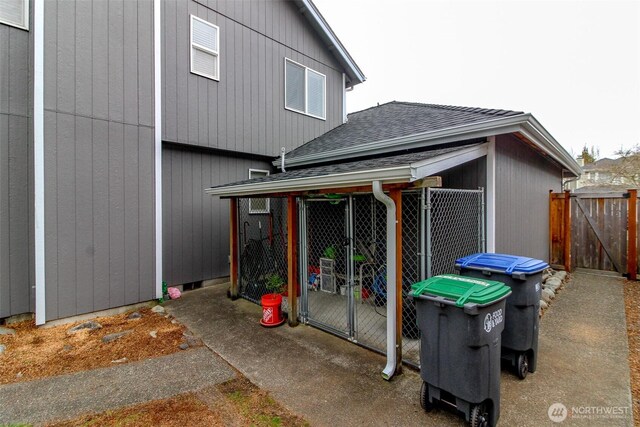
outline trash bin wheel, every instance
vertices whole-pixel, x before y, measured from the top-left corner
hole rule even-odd
[[[526,353],[522,353],[518,355],[517,362],[517,373],[519,378],[521,379],[525,379],[527,375],[529,368],[529,361],[528,356]]]
[[[433,408],[433,404],[429,401],[429,390],[428,385],[427,383],[423,381],[422,386],[420,392],[420,402],[421,406],[426,412],[430,412]]]
[[[488,425],[489,415],[484,404],[480,404],[478,405],[474,405],[471,410],[470,421],[470,427],[487,427]]]

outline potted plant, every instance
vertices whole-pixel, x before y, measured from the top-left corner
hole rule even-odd
[[[284,319],[281,306],[282,300],[282,293],[284,289],[284,279],[279,274],[275,273],[267,276],[266,287],[270,292],[261,297],[261,304],[263,308],[263,315],[260,322],[263,326],[268,327],[278,326],[284,323]]]

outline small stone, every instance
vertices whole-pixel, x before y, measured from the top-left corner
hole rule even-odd
[[[157,305],[153,307],[151,311],[155,313],[164,313],[165,311],[164,307],[160,305]]]
[[[544,300],[540,300],[540,308],[543,309],[543,310],[548,308],[548,304]]]
[[[6,350],[6,346],[1,344],[0,345],[0,354],[4,353]]]
[[[189,348],[189,345],[187,343],[183,343],[179,345],[179,347],[181,350],[185,350]]]
[[[548,279],[550,277],[551,277],[547,272],[543,272],[541,280],[544,284]]]
[[[133,330],[127,330],[125,331],[119,332],[106,335],[102,338],[102,342],[104,343],[108,343],[116,340],[126,335],[130,334]]]
[[[94,330],[101,329],[102,327],[103,326],[99,323],[94,321],[89,321],[80,324],[67,330],[67,334],[73,334],[83,330],[93,331]]]
[[[178,322],[178,321],[174,319],[172,320],[171,321],[172,324],[177,324]]]
[[[548,288],[546,288],[542,290],[542,300],[549,304],[551,301],[555,296],[554,292],[550,289]]]
[[[127,316],[127,319],[130,320],[136,320],[141,319],[142,315],[139,312],[135,311],[137,312],[133,312]]]
[[[153,330],[155,331],[150,331],[149,333],[152,338],[157,338],[157,331]]]
[[[129,360],[125,357],[123,357],[123,358],[115,360],[112,360],[111,363],[116,363],[116,364],[128,362],[126,361]]]
[[[549,278],[545,284],[544,283],[544,288],[548,288],[555,292],[562,286],[562,280],[554,276],[554,277]]]
[[[15,330],[13,329],[2,327],[0,327],[0,335],[15,335]]]
[[[69,351],[73,350],[73,346],[72,346],[68,344],[67,344],[63,346],[63,351],[69,352]]]
[[[16,375],[16,378],[22,378],[23,375],[22,372],[18,372]]]
[[[556,278],[563,282],[566,280],[567,276],[567,272],[565,271],[558,271],[554,276],[554,278]]]

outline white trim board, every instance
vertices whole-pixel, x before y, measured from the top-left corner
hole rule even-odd
[[[34,95],[33,126],[34,148],[34,212],[35,234],[35,315],[36,325],[43,325],[46,321],[46,281],[45,258],[45,198],[44,157],[44,4],[44,0],[34,0],[34,20],[33,24],[34,40]]]
[[[162,67],[161,56],[162,47],[161,42],[161,0],[154,0],[153,6],[154,8],[153,22],[154,26],[154,126],[155,160],[154,164],[155,180],[155,284],[156,298],[162,298],[162,277],[163,273],[162,264],[163,259],[162,210],[162,90],[161,69]]]
[[[486,252],[495,253],[496,227],[496,142],[496,138],[493,136],[488,138],[489,142],[488,143],[486,171],[486,241]]]

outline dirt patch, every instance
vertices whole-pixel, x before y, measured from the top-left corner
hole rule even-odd
[[[83,330],[74,334],[67,334],[67,330],[81,322],[48,328],[37,328],[33,321],[24,322],[10,325],[16,331],[16,335],[0,335],[0,344],[6,345],[6,351],[0,355],[0,385],[115,365],[114,361],[126,363],[169,354],[180,351],[179,345],[185,341],[184,327],[163,314],[157,314],[146,308],[137,311],[142,315],[140,319],[127,319],[128,313],[95,319],[103,328],[91,331]],[[131,332],[109,343],[103,343],[102,338],[106,335],[130,330]],[[156,339],[149,334],[156,330]],[[202,344],[191,341],[191,345],[198,346]]]
[[[308,426],[308,422],[279,405],[268,393],[260,389],[245,378],[240,377],[207,390],[180,395],[167,399],[154,401],[102,413],[85,415],[73,420],[50,424],[46,427],[80,427],[109,425],[118,426],[144,426],[148,425],[172,427],[193,426],[230,426],[249,427]]]
[[[629,363],[630,367],[633,408],[635,425],[640,427],[640,282],[632,281],[625,281],[624,287],[625,305],[629,352]]]
[[[154,426],[171,427],[194,426],[219,426],[224,425],[222,419],[194,394],[190,393],[167,399],[155,401],[94,415],[86,415],[73,420],[48,425],[48,427],[61,427],[118,426]]]

